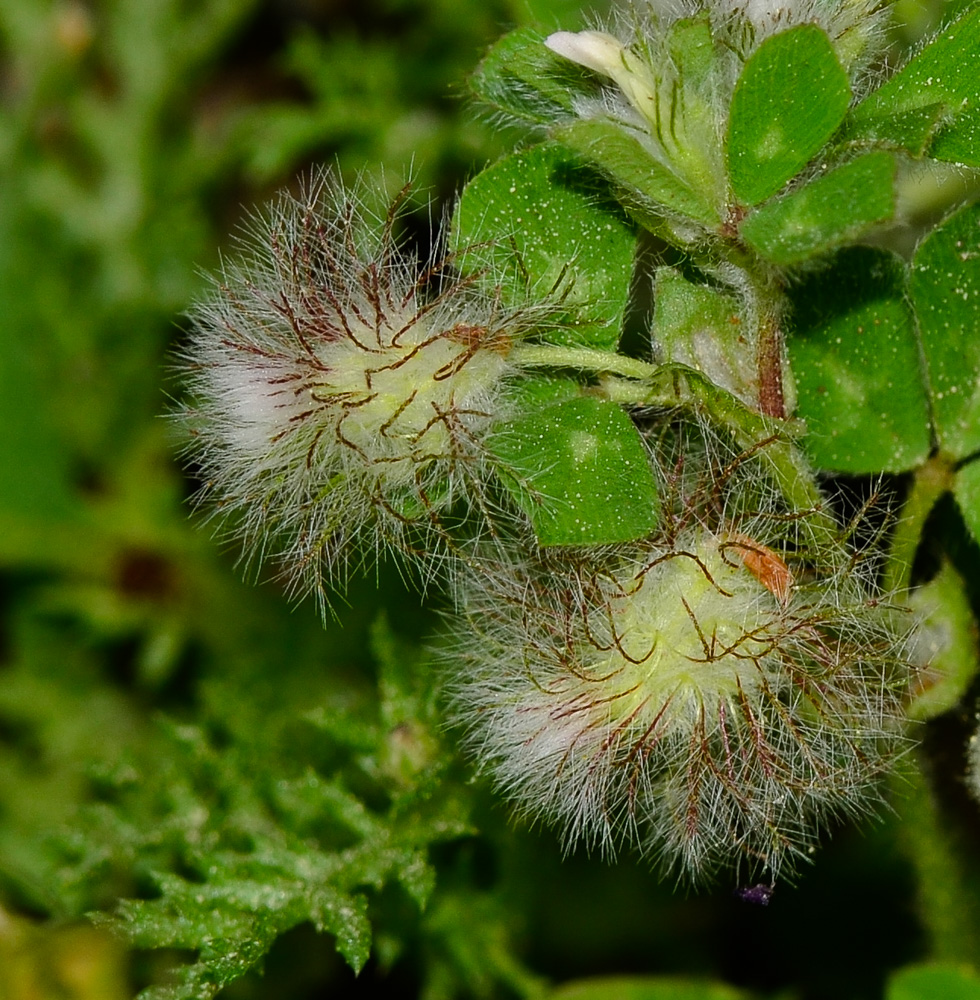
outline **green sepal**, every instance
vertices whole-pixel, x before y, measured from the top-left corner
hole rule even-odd
[[[895,209],[894,185],[896,166],[893,156],[889,152],[877,151],[860,157],[831,171],[788,195],[775,199],[748,215],[739,228],[742,239],[766,260],[781,266],[793,265],[848,242],[874,226],[891,219]]]
[[[913,259],[910,282],[910,293],[916,311],[931,396],[931,405],[936,435],[943,452],[959,460],[980,449],[980,265],[980,205],[970,205],[953,214],[921,243]]]
[[[697,87],[709,78],[715,63],[714,40],[711,29],[710,19],[707,15],[678,19],[671,25],[667,34],[667,47],[672,59],[678,70],[678,79],[682,81],[685,88]]]
[[[559,403],[499,425],[487,441],[501,480],[520,509],[528,516],[539,543],[544,546],[575,545],[591,546],[629,541],[649,534],[657,525],[659,508],[658,491],[646,450],[633,422],[619,406],[597,397],[583,397]]]
[[[848,130],[851,134],[890,140],[902,145],[907,135],[908,122],[902,117],[940,104],[944,107],[949,118],[937,131],[927,150],[932,158],[980,167],[980,146],[974,140],[980,117],[980,9],[974,9],[961,17],[939,34],[900,71],[855,107],[850,116]],[[917,141],[904,147],[917,156],[920,136],[913,133]],[[889,121],[896,126],[892,135],[888,133]]]
[[[523,27],[510,32],[493,45],[469,81],[471,90],[477,98],[499,111],[532,124],[549,124],[573,114],[573,96],[577,91],[598,92],[598,86],[577,66],[548,49],[544,42],[546,36],[536,28]]]
[[[803,444],[813,463],[821,469],[852,473],[897,472],[917,467],[928,456],[931,445],[928,408],[921,372],[913,319],[905,295],[905,267],[899,258],[886,252],[858,246],[839,252],[831,267],[808,277],[797,291],[788,349],[798,391],[798,415],[807,421],[809,432]]]
[[[836,132],[846,113],[851,95],[848,78],[827,35],[819,27],[805,24],[779,33],[765,40],[746,62],[734,90],[728,126],[727,150],[730,178],[736,197],[745,204],[756,205],[773,195],[802,170]]]
[[[636,241],[635,232],[617,204],[602,198],[595,181],[577,158],[557,145],[547,143],[502,158],[474,178],[464,189],[453,219],[451,240],[463,274],[476,274],[491,293],[498,289],[505,303],[517,307],[536,302],[553,302],[555,309],[548,323],[551,343],[614,350],[620,338],[628,298]]]
[[[652,141],[642,133],[633,131],[626,125],[603,120],[590,120],[571,123],[552,130],[552,138],[593,164],[624,193],[624,201],[630,208],[634,204],[654,213],[683,216],[709,227],[716,227],[720,221],[718,213],[702,195],[656,158]]]

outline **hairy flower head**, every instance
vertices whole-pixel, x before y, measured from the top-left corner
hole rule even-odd
[[[238,260],[225,266],[210,296],[193,311],[194,328],[185,356],[193,400],[186,415],[192,433],[189,449],[205,480],[202,498],[233,519],[251,554],[276,557],[295,587],[322,592],[323,580],[339,572],[358,538],[372,547],[405,545],[413,529],[439,533],[441,514],[479,481],[484,456],[480,438],[492,421],[511,368],[507,353],[533,322],[533,310],[506,310],[494,296],[478,290],[475,277],[460,278],[438,253],[424,266],[394,245],[399,201],[382,218],[371,215],[358,198],[324,175],[298,197],[283,196],[250,227]]]
[[[830,817],[861,813],[877,800],[876,781],[900,745],[901,705],[909,674],[905,654],[907,623],[875,594],[859,562],[841,545],[811,547],[805,513],[752,509],[731,495],[721,510],[698,504],[668,515],[659,535],[602,557],[546,551],[510,565],[498,554],[480,560],[460,599],[465,626],[452,660],[451,700],[471,751],[524,816],[557,826],[569,846],[580,841],[610,854],[620,844],[635,844],[669,870],[697,882],[728,866],[773,880],[806,854]]]

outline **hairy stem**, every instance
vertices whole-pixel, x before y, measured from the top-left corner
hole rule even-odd
[[[762,315],[759,325],[757,356],[759,392],[759,409],[763,415],[783,419],[786,415],[783,382],[783,348],[781,327],[776,317],[772,315]]]
[[[509,355],[509,360],[520,367],[542,367],[565,368],[601,373],[610,373],[633,379],[649,379],[659,370],[656,365],[612,352],[586,348],[523,344],[514,348]]]
[[[699,372],[682,365],[669,364],[657,367],[656,375],[642,382],[627,382],[613,378],[605,378],[600,385],[608,399],[626,405],[662,408],[684,408],[705,414],[716,424],[727,429],[739,447],[749,451],[759,448],[759,457],[769,464],[787,501],[797,510],[812,510],[811,529],[829,538],[837,538],[839,530],[834,520],[824,509],[824,500],[807,461],[792,439],[803,430],[798,422],[763,416],[743,404],[729,393],[715,385]]]

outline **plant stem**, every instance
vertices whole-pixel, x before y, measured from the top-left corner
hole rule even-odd
[[[763,415],[779,418],[785,418],[786,414],[783,385],[783,348],[781,327],[776,317],[771,315],[762,315],[759,324],[757,353],[759,398],[759,409]]]
[[[828,540],[839,537],[839,529],[833,518],[824,511],[824,501],[808,463],[792,439],[803,427],[796,422],[763,416],[712,383],[700,373],[683,365],[659,365],[654,376],[641,383],[605,378],[601,384],[606,397],[619,404],[665,408],[683,407],[706,414],[713,422],[727,429],[739,447],[748,452],[761,446],[759,457],[768,462],[786,499],[796,511],[813,510],[813,515],[809,523],[813,531]]]
[[[966,963],[976,967],[980,953],[980,900],[976,892],[976,873],[969,870],[964,850],[947,817],[943,815],[923,768],[922,753],[916,755],[918,767],[910,762],[892,778],[901,819],[900,842],[916,876],[919,917],[929,940],[930,957],[935,960]]]
[[[648,379],[657,373],[659,366],[612,352],[595,349],[523,344],[513,348],[508,359],[520,367],[546,367],[578,369],[598,373],[613,373],[630,379]]]
[[[926,520],[939,499],[951,489],[953,480],[953,466],[949,459],[940,454],[930,459],[916,471],[909,494],[904,504],[898,521],[893,532],[884,573],[884,587],[887,592],[900,593],[907,591],[910,585],[912,566]]]

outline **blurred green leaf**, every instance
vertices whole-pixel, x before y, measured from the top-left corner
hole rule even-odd
[[[936,964],[911,966],[894,973],[889,979],[885,994],[885,1000],[980,1000],[980,980],[971,968],[949,965]]]
[[[610,977],[563,984],[548,994],[548,1000],[749,1000],[751,994],[719,982],[673,977]]]
[[[887,252],[858,247],[839,252],[830,267],[808,276],[799,289],[787,347],[798,390],[798,415],[806,420],[809,431],[802,444],[817,468],[854,473],[903,470],[916,467],[927,457],[931,446],[927,402],[921,375],[913,320],[905,296],[905,270],[902,261]]]
[[[748,215],[739,228],[741,237],[764,258],[777,265],[793,265],[847,242],[876,225],[893,218],[895,204],[894,183],[896,166],[892,154],[880,151],[868,154],[830,171],[791,193],[773,200]]]
[[[554,302],[569,319],[569,326],[554,325],[553,342],[614,350],[620,338],[629,290],[636,239],[620,208],[603,199],[577,159],[557,146],[546,144],[502,158],[467,184],[454,215],[452,244],[462,255],[460,263],[464,273],[487,272],[481,280],[492,289],[499,285],[505,300],[517,306],[536,301]]]
[[[924,666],[908,711],[910,718],[924,720],[933,718],[951,709],[961,701],[980,668],[977,625],[965,589],[965,582],[949,562],[944,562],[934,578],[910,593],[909,604],[918,617],[919,625],[915,637],[915,659]]]
[[[825,32],[813,25],[800,25],[767,38],[746,62],[734,90],[728,126],[727,151],[730,176],[735,195],[746,204],[756,205],[777,192],[818,153],[842,122],[851,98],[848,79]]]
[[[563,402],[498,426],[487,445],[496,458],[500,477],[529,518],[541,545],[600,545],[631,540],[649,533],[656,526],[658,514],[658,492],[644,447],[633,423],[620,407],[592,396]]]
[[[436,780],[447,764],[435,724],[432,688],[419,664],[417,650],[397,639],[381,619],[372,628],[372,645],[380,660],[380,685],[375,697],[353,698],[340,679],[306,674],[303,681],[264,697],[243,679],[214,685],[209,696],[223,734],[220,743],[201,725],[163,723],[154,759],[132,759],[124,770],[105,773],[105,797],[111,806],[90,806],[75,825],[67,845],[77,854],[75,876],[97,877],[114,866],[137,866],[156,886],[154,898],[125,900],[106,922],[142,949],[173,947],[197,952],[196,960],[176,970],[176,985],[147,992],[146,998],[208,997],[252,968],[283,933],[304,922],[335,937],[337,950],[356,971],[368,960],[372,936],[367,903],[388,883],[398,883],[418,906],[424,906],[434,890],[434,873],[426,857],[430,845],[467,834],[466,805]],[[309,706],[304,715],[296,711],[299,698]],[[310,685],[320,703],[308,704]],[[265,670],[260,658],[253,669]]]
[[[956,212],[920,244],[913,260],[910,282],[910,293],[917,315],[930,392],[930,399],[937,437],[944,452],[955,458],[964,458],[980,448],[980,338],[976,335],[980,324],[980,205],[970,205]]]

